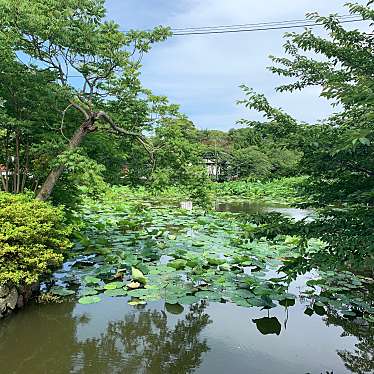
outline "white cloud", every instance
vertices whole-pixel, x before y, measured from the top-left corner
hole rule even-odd
[[[265,32],[175,37],[155,47],[144,60],[143,76],[144,84],[159,94],[165,94],[173,101],[181,105],[181,109],[201,128],[216,128],[227,129],[234,126],[236,120],[243,116],[243,109],[236,107],[235,101],[242,96],[238,86],[244,83],[267,95],[274,105],[281,106],[300,120],[311,122],[324,117],[333,110],[325,100],[318,98],[318,90],[311,89],[299,94],[276,94],[273,89],[281,81],[265,69],[270,63],[268,55],[283,55],[283,40],[281,31],[267,31]],[[343,6],[346,0],[269,0],[262,2],[247,0],[185,0],[177,1],[157,0],[153,1],[145,0],[130,1],[109,0],[107,4],[109,11],[109,17],[113,18],[123,26],[147,28],[159,24],[169,25],[175,28],[265,22],[279,20],[303,19],[306,12],[317,11],[322,14],[335,13],[346,14],[347,10]],[[247,112],[247,118],[259,119],[257,114]]]

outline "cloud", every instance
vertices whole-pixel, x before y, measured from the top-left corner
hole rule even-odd
[[[236,100],[243,96],[237,86],[244,83],[265,94],[275,106],[280,106],[301,121],[314,122],[332,112],[332,108],[325,100],[318,97],[318,90],[314,88],[295,94],[276,94],[274,88],[282,81],[265,69],[270,63],[268,55],[283,55],[283,31],[272,31],[234,34],[174,37],[154,47],[150,54],[145,57],[143,69],[143,83],[157,94],[167,95],[171,101],[181,104],[181,110],[189,116],[198,127],[226,129],[233,127],[236,121],[244,115],[248,118],[259,119],[259,114],[246,111],[235,105]],[[109,18],[114,18],[125,29],[131,27],[148,28],[160,24],[169,25],[174,28],[207,26],[265,22],[295,19],[303,19],[306,12],[317,11],[323,14],[335,13],[348,14],[344,6],[345,0],[300,0],[296,1],[282,0],[268,0],[264,2],[245,0],[184,0],[176,1],[158,0],[150,2],[149,0],[132,0],[126,1],[108,0]]]

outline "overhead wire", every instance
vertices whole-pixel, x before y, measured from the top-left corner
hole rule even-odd
[[[243,28],[250,27],[269,26],[273,26],[287,24],[296,24],[300,23],[304,24],[306,22],[315,22],[307,19],[296,19],[294,20],[275,21],[267,22],[248,23],[242,24],[223,25],[211,26],[192,27],[178,28],[171,28],[170,30],[173,32],[197,31],[208,30],[215,29],[213,30],[224,29]],[[354,15],[337,15],[336,17],[340,20],[346,20],[355,19],[358,17]]]
[[[277,25],[261,26],[251,27],[245,28],[245,27],[233,29],[219,29],[201,30],[197,30],[181,32],[173,32],[172,35],[175,36],[199,35],[233,33],[263,31],[288,29],[306,27],[312,27],[321,26],[321,23],[315,22],[306,22],[304,23],[287,24]],[[340,23],[350,23],[363,21],[363,18],[352,18],[354,19],[341,20]]]
[[[255,32],[260,31],[279,30],[306,27],[312,27],[321,26],[321,23],[312,20],[304,19],[302,20],[290,20],[267,22],[230,25],[207,26],[197,27],[175,28],[171,29],[172,35],[173,36],[204,35],[213,34],[236,33],[245,32]],[[339,19],[340,23],[350,23],[363,21],[363,18],[352,15],[337,15],[336,17]],[[79,78],[82,76],[74,75],[69,75],[69,78]],[[125,32],[129,31],[120,31]]]

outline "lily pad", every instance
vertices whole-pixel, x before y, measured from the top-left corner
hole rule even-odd
[[[147,280],[143,273],[141,271],[134,267],[132,267],[132,279],[135,281],[137,281],[143,284],[146,284],[147,282]]]
[[[101,279],[98,278],[93,276],[85,276],[84,279],[84,283],[87,284],[97,284],[101,282]]]
[[[180,270],[185,268],[187,264],[187,261],[182,259],[177,259],[173,261],[172,261],[167,264],[167,266],[171,267],[177,270]]]
[[[141,305],[145,305],[146,303],[145,301],[138,299],[134,299],[130,301],[129,300],[128,304],[134,306]]]
[[[186,296],[179,298],[178,301],[181,304],[186,304],[184,305],[192,304],[196,303],[199,299],[197,297],[193,296],[186,295]]]
[[[77,301],[81,304],[85,304],[84,305],[97,303],[101,301],[101,298],[98,296],[94,295],[92,296],[86,296],[82,297]]]
[[[126,296],[127,295],[127,291],[122,288],[118,288],[120,289],[108,289],[103,293],[107,296],[112,297]]]
[[[51,293],[55,295],[62,296],[70,296],[75,294],[76,293],[72,290],[70,290],[60,286],[54,286],[48,291]]]
[[[82,297],[85,296],[89,296],[96,295],[98,292],[99,291],[94,288],[88,287],[84,288],[80,293],[80,294]]]
[[[104,288],[107,290],[113,290],[121,288],[125,285],[123,282],[110,282],[112,283],[108,283],[104,285]]]

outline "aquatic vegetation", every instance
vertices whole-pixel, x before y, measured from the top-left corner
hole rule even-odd
[[[299,296],[290,292],[290,286],[297,276],[290,265],[326,247],[324,242],[310,238],[302,248],[298,236],[275,235],[272,241],[264,238],[250,238],[247,234],[251,227],[255,230],[259,223],[243,222],[236,214],[198,210],[187,211],[168,205],[156,205],[136,195],[123,194],[121,189],[116,189],[102,201],[88,200],[82,212],[82,218],[86,223],[85,231],[76,233],[76,244],[66,268],[57,274],[55,280],[61,287],[67,288],[69,295],[74,287],[78,287],[79,303],[86,304],[97,303],[104,297],[125,297],[132,306],[163,299],[168,305],[184,305],[193,304],[200,300],[234,303],[239,306],[271,309],[277,306],[292,307],[298,299],[308,304],[306,312],[323,314],[323,309],[332,308],[346,318],[363,317],[370,323],[374,314],[373,304],[368,294],[366,301],[363,296],[372,280],[349,272],[340,273],[315,271],[305,285],[305,289]],[[60,290],[56,286],[51,290]]]
[[[306,196],[302,197],[298,190],[298,189],[307,178],[302,176],[300,177],[288,177],[267,181],[238,180],[221,183],[214,183],[213,188],[214,192],[217,197],[238,197],[250,199],[260,199],[264,201],[272,201],[293,203],[304,201]]]

